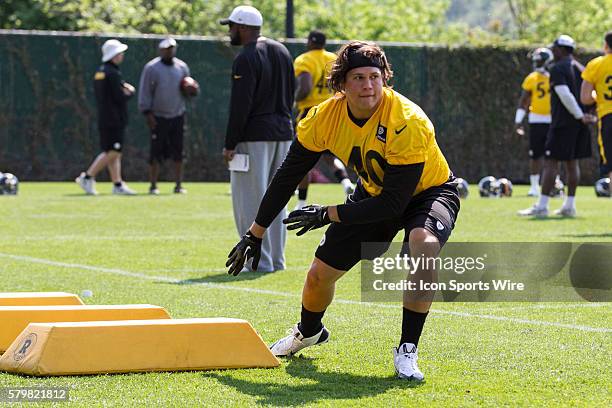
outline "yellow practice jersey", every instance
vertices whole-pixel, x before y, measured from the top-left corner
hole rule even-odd
[[[582,78],[592,84],[597,94],[596,105],[597,103],[597,111],[599,118],[601,118],[606,115],[612,113],[612,54],[606,54],[608,55],[598,57],[590,61],[582,73]]]
[[[522,84],[522,89],[531,94],[531,102],[529,110],[534,114],[547,115],[551,115],[550,94],[550,86],[549,75],[535,71],[529,74],[524,80]]]
[[[302,100],[297,102],[297,106],[300,111],[318,104],[326,100],[334,94],[329,88],[327,78],[330,72],[333,63],[337,58],[336,54],[327,51],[323,49],[311,50],[298,56],[294,63],[294,69],[296,77],[305,71],[311,74],[313,86],[308,96]]]
[[[319,152],[328,150],[345,164],[355,170],[368,193],[373,196],[379,195],[382,190],[385,165],[405,165],[425,162],[423,173],[415,191],[415,195],[428,188],[441,185],[448,180],[450,173],[448,164],[437,144],[433,125],[421,108],[392,89],[384,88],[382,102],[374,114],[362,128],[357,125],[349,117],[346,97],[340,93],[310,110],[306,118],[299,122],[297,129],[297,138],[306,149]]]

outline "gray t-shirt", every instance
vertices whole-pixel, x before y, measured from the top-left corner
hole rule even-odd
[[[189,68],[185,62],[177,58],[173,58],[173,65],[163,63],[161,58],[157,57],[146,64],[141,75],[139,88],[138,107],[141,112],[152,111],[155,116],[166,118],[173,118],[182,115],[185,111],[185,98],[180,90],[180,83],[183,78],[190,75]]]

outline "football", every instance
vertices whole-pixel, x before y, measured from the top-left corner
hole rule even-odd
[[[199,85],[197,81],[193,78],[189,76],[186,76],[181,80],[180,87],[182,93],[186,96],[195,96],[198,94],[199,90]]]

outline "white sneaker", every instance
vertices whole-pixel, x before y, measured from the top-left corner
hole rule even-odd
[[[527,195],[529,197],[539,197],[540,193],[541,192],[537,189],[530,189]]]
[[[75,180],[76,183],[89,195],[97,195],[97,191],[95,189],[95,180],[92,178],[87,179],[86,177],[86,173],[82,172]]]
[[[112,194],[121,195],[136,195],[136,192],[128,187],[124,182],[120,186],[116,186],[114,185],[112,190]]]
[[[548,216],[548,208],[544,207],[545,208],[541,208],[536,205],[533,206],[527,209],[518,211],[517,215],[522,216],[530,216],[541,217],[543,218]]]
[[[554,215],[571,218],[576,217],[577,212],[575,208],[568,208],[562,207],[559,209],[554,211]]]
[[[322,328],[320,332],[313,336],[305,339],[298,328],[298,323],[293,328],[287,331],[289,335],[279,340],[270,346],[270,349],[275,356],[282,357],[291,357],[299,351],[310,346],[322,344],[328,342],[330,334],[328,330],[324,327]]]
[[[403,379],[421,381],[424,379],[424,374],[418,369],[417,362],[418,357],[417,352],[417,347],[411,343],[404,343],[398,348],[393,347],[393,354],[395,370],[398,378]]]

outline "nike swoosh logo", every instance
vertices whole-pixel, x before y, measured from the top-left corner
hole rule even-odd
[[[237,80],[237,79],[241,79],[243,77],[240,75],[233,75],[233,78]]]
[[[404,125],[402,128],[398,129],[395,130],[395,134],[397,135],[401,133],[407,126],[408,125]]]

